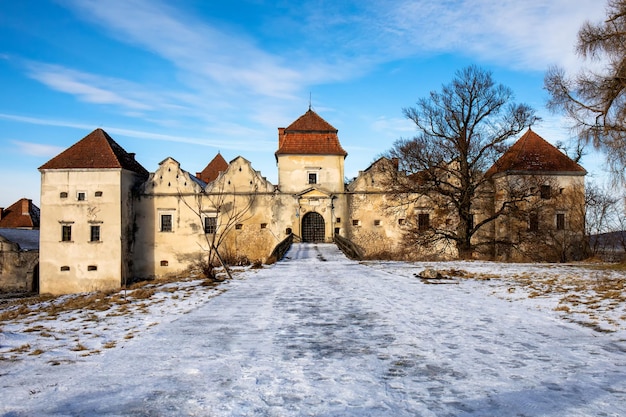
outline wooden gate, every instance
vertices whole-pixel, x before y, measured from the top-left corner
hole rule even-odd
[[[319,213],[313,212],[309,212],[303,216],[302,221],[302,241],[305,242],[321,243],[325,241],[325,223],[323,217]]]

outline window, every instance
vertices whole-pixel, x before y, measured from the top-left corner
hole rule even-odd
[[[215,216],[206,216],[204,219],[204,232],[207,234],[215,234],[217,229],[217,217]]]
[[[336,218],[336,223],[341,223],[341,218],[339,217]]]
[[[539,217],[537,213],[531,213],[529,216],[528,230],[532,232],[537,232],[539,229]]]
[[[360,223],[360,221],[356,219],[352,220],[352,225],[354,226],[358,226]]]
[[[90,228],[90,241],[93,242],[99,242],[100,240],[100,226],[96,226],[92,225]]]
[[[398,218],[398,223],[399,225],[403,225],[405,224],[405,220],[404,218],[400,218],[399,220]]]
[[[551,197],[551,189],[550,185],[542,185],[540,189],[540,195],[542,199],[550,199]]]
[[[292,228],[286,228],[285,234],[288,235],[292,234]]]
[[[63,225],[62,228],[62,241],[65,242],[70,242],[72,239],[72,226],[70,225]]]
[[[241,230],[243,226],[243,224],[239,223],[235,225],[235,229],[237,230]]]
[[[563,213],[557,213],[556,216],[556,229],[559,230],[565,230],[565,214]]]
[[[172,230],[172,215],[170,214],[161,214],[160,219],[160,231],[163,232],[171,232]]]
[[[166,260],[161,260],[160,262],[160,266],[164,267],[169,265],[169,262]]]
[[[418,230],[422,231],[428,229],[430,226],[430,217],[429,213],[419,213],[418,216]]]
[[[86,199],[86,192],[77,192],[77,200],[80,201],[85,201]]]
[[[64,271],[69,271],[70,269],[70,267],[68,266],[62,266],[61,265],[60,270],[66,272]]]
[[[337,235],[341,234],[340,233],[340,229],[341,228],[337,227],[334,229],[334,233]]]
[[[68,197],[68,193],[66,192],[61,192],[60,194],[60,198],[66,198]]]
[[[317,184],[317,173],[308,173],[308,184]]]
[[[97,270],[97,266],[95,265],[89,265],[87,268],[88,271],[95,271]]]
[[[95,193],[95,197],[101,197],[103,194],[103,192],[101,191],[96,191]]]
[[[374,220],[374,226],[380,226],[381,224],[381,220]]]
[[[260,228],[262,229],[266,229],[267,227],[267,223],[261,223]]]

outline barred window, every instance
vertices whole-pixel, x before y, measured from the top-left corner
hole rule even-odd
[[[172,230],[172,215],[170,214],[162,214],[160,218],[160,228],[161,232],[171,232]]]
[[[429,213],[419,213],[418,216],[418,230],[422,231],[428,229],[430,226],[430,217]]]
[[[204,230],[206,234],[215,234],[217,229],[217,217],[213,216],[208,216],[204,218]]]
[[[90,228],[90,241],[93,242],[99,242],[100,240],[100,226],[93,226],[93,224]]]
[[[65,242],[70,242],[72,239],[72,226],[70,225],[63,225],[62,228],[62,241]]]

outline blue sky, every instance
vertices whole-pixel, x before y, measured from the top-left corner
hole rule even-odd
[[[573,51],[577,32],[584,20],[599,21],[605,16],[604,3],[599,0],[399,0],[240,1],[76,0],[0,0],[0,176],[0,207],[7,206],[23,196],[39,202],[39,166],[100,126],[152,173],[168,155],[178,160],[186,171],[200,172],[219,150],[228,162],[240,154],[273,183],[278,182],[274,155],[277,145],[277,128],[287,126],[308,109],[310,96],[313,109],[339,130],[340,141],[349,154],[346,160],[346,177],[354,177],[399,138],[414,135],[414,126],[402,117],[402,109],[451,81],[456,71],[472,63],[491,71],[495,80],[513,89],[517,100],[535,107],[544,120],[533,129],[550,142],[564,141],[571,137],[565,120],[547,112],[543,78],[547,67],[557,64],[573,72],[582,64]],[[600,158],[590,156],[583,162],[593,176],[600,176]]]

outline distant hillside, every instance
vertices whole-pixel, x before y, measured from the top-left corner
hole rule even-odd
[[[601,256],[604,260],[611,261],[619,261],[624,260],[625,256],[626,240],[626,231],[615,231],[617,232],[612,232],[594,235],[590,235],[590,247],[592,251]]]

